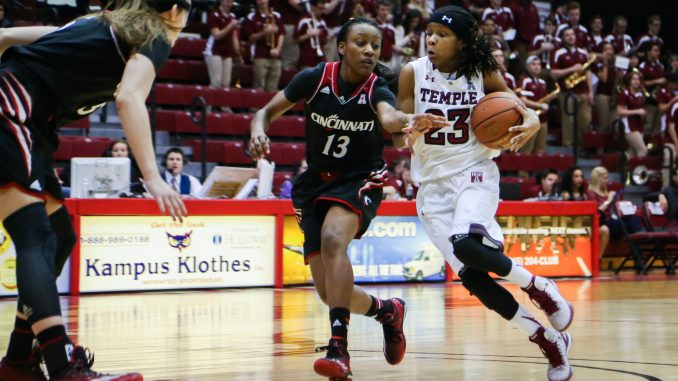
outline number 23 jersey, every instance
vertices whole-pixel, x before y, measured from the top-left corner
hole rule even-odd
[[[414,91],[414,113],[429,113],[445,116],[450,122],[450,126],[437,130],[433,130],[417,139],[413,144],[414,154],[412,158],[412,177],[417,182],[433,181],[456,174],[477,163],[498,156],[500,151],[490,149],[480,143],[473,134],[470,124],[470,115],[477,102],[484,96],[483,79],[480,73],[470,78],[463,76],[453,79],[449,79],[434,67],[426,56],[410,63],[413,65],[415,86]]]
[[[320,64],[313,68],[305,70],[296,75],[284,91],[285,97],[292,102],[306,99],[305,112],[306,121],[305,132],[307,141],[306,153],[309,169],[319,171],[346,171],[360,169],[376,169],[382,167],[383,137],[382,127],[376,114],[376,105],[381,102],[387,102],[395,107],[395,97],[388,89],[385,81],[372,74],[352,91],[342,91],[344,86],[339,77],[340,62],[329,62]],[[355,86],[346,83],[346,88]]]

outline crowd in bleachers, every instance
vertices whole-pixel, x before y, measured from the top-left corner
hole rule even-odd
[[[603,217],[611,212],[607,209],[628,180],[623,176],[599,186],[600,173],[629,172],[642,164],[649,174],[675,163],[678,138],[673,121],[678,120],[678,55],[668,51],[660,35],[663,18],[657,15],[648,16],[646,33],[635,36],[627,35],[628,21],[622,14],[609,19],[596,15],[583,21],[579,2],[553,0],[550,15],[542,14],[531,0],[457,0],[477,17],[483,33],[491,38],[494,58],[500,63],[506,82],[528,106],[538,111],[543,128],[519,153],[505,152],[496,160],[502,173],[502,196],[506,199],[561,200],[597,200]],[[380,62],[397,72],[407,63],[425,54],[425,24],[434,7],[449,2],[422,0],[267,0],[246,1],[216,0],[195,2],[192,21],[174,47],[170,58],[158,75],[158,81],[149,102],[157,130],[169,133],[177,146],[188,147],[193,159],[238,166],[253,165],[245,149],[253,110],[259,109],[300,70],[320,62],[338,59],[335,44],[338,27],[351,17],[362,16],[375,19],[382,29],[383,41]],[[303,104],[299,104],[270,127],[271,160],[278,164],[273,189],[278,194],[302,166],[305,154]],[[389,199],[412,199],[417,191],[409,176],[409,152],[386,145],[383,157],[393,171],[385,193]],[[63,136],[55,159],[63,163],[73,156],[98,156],[112,141],[106,138]],[[658,199],[666,212],[676,211],[675,188],[668,169],[664,169],[663,178],[650,177],[651,191],[665,190]],[[193,122],[189,107],[197,96],[206,102],[207,152],[202,152],[199,125]],[[577,158],[597,159],[600,166],[592,171],[574,168]],[[12,26],[0,3],[0,27]],[[89,129],[89,121],[84,120],[69,127]],[[616,238],[617,228],[603,228],[609,234]]]

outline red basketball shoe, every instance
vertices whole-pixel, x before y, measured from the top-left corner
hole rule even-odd
[[[384,339],[383,353],[388,363],[394,365],[400,363],[404,357],[406,350],[406,339],[403,332],[403,326],[406,313],[406,303],[401,298],[393,298],[387,301],[392,304],[393,312],[384,315],[379,320],[382,324]]]
[[[94,356],[86,349],[80,346],[76,346],[73,351],[71,364],[60,374],[52,379],[55,381],[94,381],[98,380],[115,381],[143,381],[143,375],[136,373],[129,373],[114,375],[104,374],[91,370],[94,360]]]
[[[23,361],[15,361],[4,358],[0,361],[0,381],[48,381],[41,369],[38,361],[31,359]]]
[[[329,346],[316,348],[316,352],[327,351],[327,355],[323,358],[316,360],[314,364],[314,369],[316,373],[322,376],[328,377],[330,381],[339,381],[352,380],[352,373],[350,367],[350,357],[347,348],[347,341],[342,339],[337,339],[331,338],[328,345]]]

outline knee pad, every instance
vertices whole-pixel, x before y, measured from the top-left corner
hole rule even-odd
[[[55,263],[55,275],[58,277],[61,273],[65,264],[65,263],[72,252],[77,240],[77,236],[74,230],[71,219],[65,207],[61,207],[56,212],[49,216],[49,221],[52,229],[56,237],[56,253],[54,261]]]
[[[48,317],[61,315],[59,300],[55,280],[55,269],[54,256],[56,248],[56,237],[51,229],[46,211],[42,204],[32,204],[18,210],[3,221],[5,227],[15,245],[16,253],[16,274],[19,297],[23,304],[23,310],[31,324]]]
[[[496,312],[507,320],[511,320],[515,315],[519,307],[518,303],[515,299],[512,294],[500,285],[485,272],[470,268],[465,267],[461,271],[459,275],[462,281],[462,284],[471,294],[476,296],[487,308]]]
[[[456,235],[449,237],[454,249],[455,256],[463,263],[465,267],[479,270],[485,272],[492,272],[502,277],[508,275],[512,266],[512,261],[503,254],[503,246],[490,238],[489,235],[477,234],[468,234],[466,235]]]

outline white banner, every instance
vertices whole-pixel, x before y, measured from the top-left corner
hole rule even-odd
[[[0,222],[0,296],[17,296],[16,270],[16,252],[14,244]],[[61,276],[57,280],[57,288],[60,293],[69,293],[70,265],[69,259],[64,266]]]
[[[81,216],[80,256],[80,292],[122,291],[260,286],[272,286],[274,281],[275,218],[271,216],[192,216],[180,223],[164,216]]]

